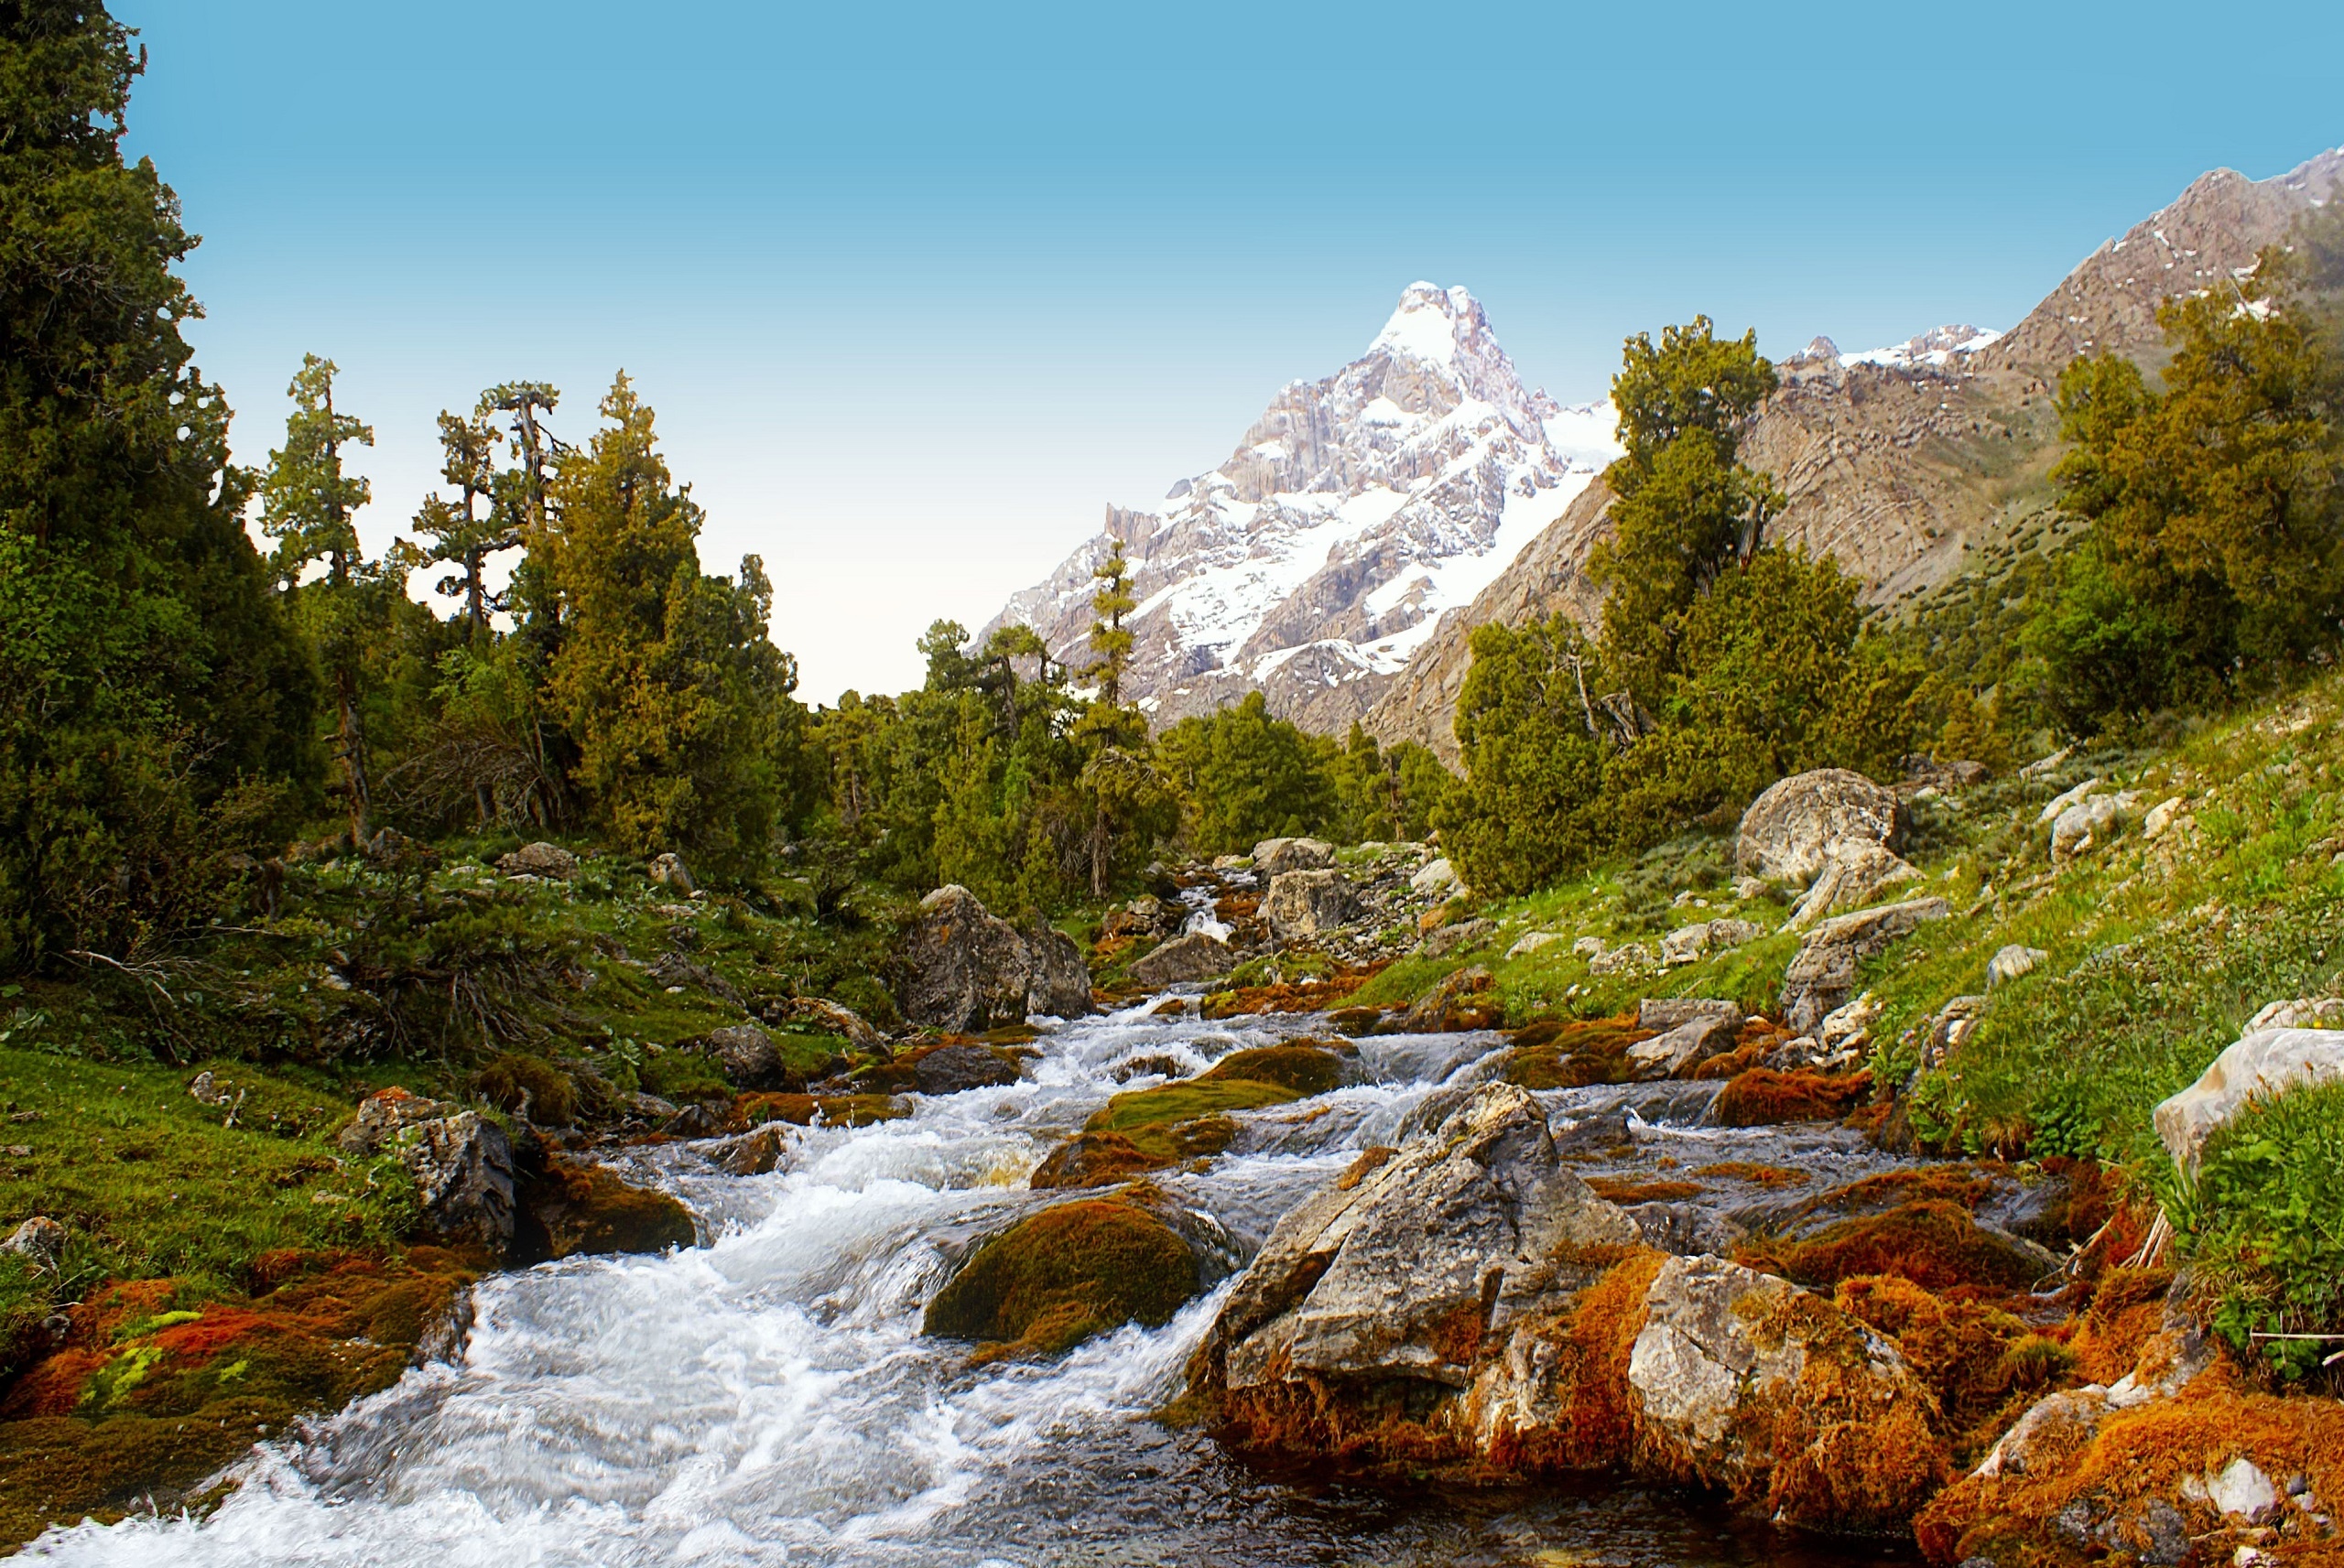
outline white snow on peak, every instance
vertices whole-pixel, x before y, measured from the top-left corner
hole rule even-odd
[[[1258,687],[1284,711],[1315,703],[1317,722],[1340,722],[1325,696],[1356,681],[1394,675],[1431,634],[1442,611],[1469,602],[1619,454],[1615,413],[1608,402],[1566,407],[1523,384],[1468,290],[1414,283],[1365,354],[1329,377],[1284,387],[1217,470],[1173,484],[1157,512],[1109,509],[1108,525],[1037,585],[1015,596],[995,622],[1033,624],[1057,650],[1088,634],[1091,569],[1117,536],[1125,542],[1140,603],[1131,621],[1137,637],[1130,685],[1158,722],[1216,707]]]
[[[1905,369],[1926,366],[1944,368],[1957,357],[1977,352],[1998,340],[2003,334],[1998,330],[1981,329],[1967,324],[1951,324],[1938,327],[1899,344],[1838,356],[1839,363],[1846,367],[1862,363]],[[1810,347],[1810,353],[1817,348],[1834,349],[1829,339],[1819,337]]]

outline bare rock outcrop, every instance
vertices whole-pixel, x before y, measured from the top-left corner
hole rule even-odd
[[[1851,771],[1835,768],[1816,770],[1780,780],[1761,794],[1743,813],[1736,838],[1735,860],[1741,870],[1765,878],[1808,883],[1838,858],[1852,857],[1866,848],[1893,850],[1900,845],[1907,827],[1904,806],[1895,792]]]
[[[2177,1163],[2194,1172],[2207,1140],[2253,1100],[2266,1099],[2289,1088],[2317,1083],[2344,1081],[2344,1031],[2283,1028],[2254,1031],[2232,1044],[2189,1086],[2159,1104],[2154,1113],[2154,1126],[2166,1149]]]
[[[1340,871],[1329,869],[1289,871],[1274,878],[1260,906],[1260,916],[1278,941],[1329,933],[1358,916],[1362,908],[1355,890]]]
[[[1023,1022],[1030,1015],[1082,1016],[1091,1012],[1090,972],[1070,938],[1044,926],[1027,935],[992,914],[968,889],[951,883],[928,894],[895,955],[903,976],[899,1000],[906,1018],[935,1028],[977,1033]]]
[[[1837,916],[1812,928],[1787,967],[1779,997],[1779,1010],[1787,1025],[1796,1033],[1808,1033],[1855,994],[1858,965],[1926,924],[1948,918],[1951,910],[1943,897],[1927,897]]]

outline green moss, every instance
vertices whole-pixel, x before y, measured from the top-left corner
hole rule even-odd
[[[1341,1081],[1342,1060],[1333,1050],[1308,1042],[1273,1046],[1251,1048],[1230,1054],[1192,1082],[1199,1083],[1247,1081],[1277,1085],[1305,1098],[1329,1092]]]
[[[646,1059],[638,1072],[644,1091],[678,1103],[697,1099],[732,1098],[734,1088],[713,1060],[700,1054],[670,1050]]]
[[[1203,1118],[1290,1102],[1302,1097],[1295,1090],[1277,1084],[1247,1079],[1211,1080],[1199,1078],[1117,1095],[1088,1120],[1087,1130],[1134,1133],[1154,1128],[1165,1128]]]
[[[1060,1204],[1022,1220],[980,1247],[928,1305],[922,1328],[928,1335],[975,1341],[1000,1353],[1055,1354],[1129,1321],[1159,1327],[1199,1291],[1197,1260],[1188,1243],[1148,1208],[1127,1199],[1084,1199]]]

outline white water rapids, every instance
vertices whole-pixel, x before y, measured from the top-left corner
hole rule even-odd
[[[706,1246],[659,1257],[576,1259],[483,1281],[461,1361],[414,1369],[396,1387],[256,1450],[237,1472],[243,1484],[211,1513],[53,1530],[26,1549],[29,1561],[72,1565],[170,1564],[174,1568],[520,1568],[524,1565],[794,1564],[993,1568],[1090,1565],[1850,1563],[1908,1559],[1822,1552],[1673,1495],[1629,1488],[1403,1497],[1268,1476],[1230,1461],[1204,1435],[1156,1422],[1227,1284],[1155,1331],[1128,1326],[1054,1361],[970,1366],[966,1346],[920,1336],[921,1311],[968,1242],[1051,1195],[1025,1189],[1033,1166],[1118,1090],[1160,1080],[1115,1073],[1153,1055],[1196,1069],[1232,1050],[1311,1032],[1324,1021],[1299,1016],[1211,1023],[1135,1010],[1052,1030],[1021,1084],[916,1099],[911,1117],[861,1129],[806,1129],[773,1175],[732,1178],[685,1144],[628,1153],[624,1168],[675,1193],[702,1218]],[[1359,1042],[1358,1082],[1320,1098],[1248,1115],[1230,1155],[1162,1184],[1225,1229],[1242,1263],[1283,1211],[1373,1143],[1396,1141],[1411,1111],[1444,1082],[1471,1081],[1494,1035],[1388,1036]],[[1644,1161],[1675,1147],[1686,1163],[1754,1156],[1806,1164],[1821,1184],[1881,1168],[1880,1156],[1830,1130],[1729,1131],[1696,1126],[1712,1085],[1550,1093],[1557,1120],[1631,1098]]]

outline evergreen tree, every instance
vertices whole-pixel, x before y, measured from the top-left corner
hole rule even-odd
[[[1467,776],[1434,814],[1445,848],[1469,886],[1483,893],[1516,894],[1547,885],[1616,841],[1604,800],[1605,776],[1614,755],[1588,692],[1587,674],[1592,653],[1576,624],[1559,612],[1547,622],[1516,630],[1493,622],[1473,630],[1472,654],[1454,724]]]
[[[231,852],[263,849],[274,824],[266,801],[307,785],[315,762],[309,733],[313,687],[241,521],[247,492],[227,460],[228,406],[193,366],[180,327],[201,311],[174,270],[196,243],[150,162],[125,165],[120,148],[130,87],[140,69],[125,28],[91,0],[16,0],[0,6],[0,968],[23,968],[67,946],[125,951],[209,917]]]
[[[1123,543],[1116,538],[1107,559],[1091,573],[1099,586],[1093,596],[1093,621],[1089,639],[1094,658],[1090,674],[1098,681],[1101,701],[1110,708],[1118,707],[1134,645],[1134,633],[1123,626],[1123,618],[1137,606],[1131,587]]]
[[[1089,754],[1080,783],[1090,796],[1090,882],[1092,897],[1106,898],[1113,882],[1117,845],[1123,831],[1168,798],[1158,775],[1144,753],[1147,727],[1144,714],[1122,705],[1122,688],[1135,642],[1123,619],[1135,608],[1123,542],[1116,539],[1106,561],[1094,569],[1093,619],[1090,635],[1093,662],[1089,672],[1097,683],[1099,695],[1076,725],[1076,739]]]
[[[427,496],[414,522],[417,532],[433,541],[424,558],[429,563],[449,562],[459,569],[436,584],[440,595],[462,600],[464,619],[475,642],[488,636],[491,611],[501,607],[485,585],[486,568],[490,557],[519,546],[525,537],[511,509],[495,505],[495,449],[501,439],[495,426],[483,416],[461,417],[443,410],[439,416],[444,481],[457,492],[453,501],[436,494]]]
[[[561,608],[562,640],[548,669],[548,700],[578,750],[574,779],[598,826],[613,841],[640,853],[677,850],[720,873],[750,874],[763,862],[775,830],[798,815],[806,779],[795,663],[766,637],[772,590],[756,557],[743,557],[739,580],[701,575],[696,545],[703,516],[687,489],[675,486],[656,445],[653,415],[622,373],[601,406],[605,424],[586,450],[563,460],[547,502],[558,522],[544,530],[546,578]]]
[[[285,446],[272,451],[262,483],[264,533],[278,541],[273,563],[283,584],[310,611],[307,622],[326,669],[335,713],[335,753],[342,776],[352,844],[363,845],[370,838],[372,801],[360,684],[367,597],[381,599],[379,576],[366,570],[353,514],[371,498],[368,480],[344,472],[342,449],[349,444],[373,445],[372,427],[333,407],[334,362],[309,353],[288,391],[296,406],[288,419]],[[326,569],[318,584],[303,584],[306,570],[321,564]]]

